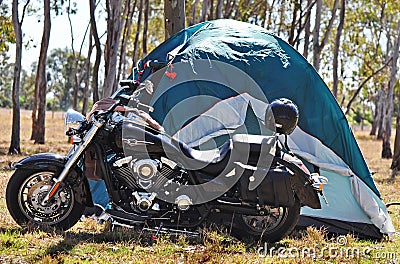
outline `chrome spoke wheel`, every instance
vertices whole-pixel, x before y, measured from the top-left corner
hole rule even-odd
[[[70,213],[74,205],[74,194],[71,188],[67,185],[61,185],[56,193],[46,204],[42,204],[43,199],[53,184],[54,172],[47,171],[43,171],[31,175],[25,180],[19,189],[18,194],[18,203],[22,213],[31,221],[42,224],[55,224],[64,220]]]

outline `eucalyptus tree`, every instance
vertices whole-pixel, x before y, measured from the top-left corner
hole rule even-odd
[[[52,96],[56,98],[59,104],[57,109],[66,110],[73,106],[74,97],[75,81],[74,72],[79,72],[78,85],[79,91],[83,90],[84,91],[77,94],[77,101],[85,102],[85,89],[89,86],[85,83],[90,80],[90,75],[88,81],[87,79],[92,67],[86,56],[81,56],[77,58],[70,49],[65,48],[63,49],[58,48],[50,51],[50,53],[47,58],[46,69],[47,75],[48,91]],[[87,50],[90,52],[91,48]]]
[[[92,81],[93,97],[93,101],[95,102],[99,100],[99,69],[101,61],[101,55],[102,53],[100,39],[98,34],[97,25],[95,17],[95,11],[96,7],[95,0],[89,0],[90,14],[90,24],[91,34],[93,37],[94,44],[96,49],[95,62],[93,68]]]
[[[26,13],[26,9],[30,1],[28,0],[24,3],[21,19],[19,17],[19,11],[18,0],[12,0],[12,22],[14,30],[15,36],[15,58],[13,79],[12,98],[13,107],[12,130],[11,141],[8,153],[11,154],[21,154],[20,145],[20,106],[19,95],[20,91],[21,71],[23,35],[22,34],[22,24]]]
[[[164,5],[165,27],[165,39],[167,39],[172,36],[172,35],[185,28],[186,15],[185,14],[185,1],[181,0],[164,0]],[[150,0],[145,0],[148,1]]]
[[[106,0],[107,22],[107,38],[105,46],[104,56],[105,66],[105,77],[102,92],[102,97],[107,97],[111,96],[112,92],[117,88],[117,64],[118,52],[120,43],[121,29],[121,16],[123,0]]]
[[[390,74],[387,85],[387,105],[386,110],[383,121],[384,129],[383,133],[382,152],[382,158],[392,158],[392,153],[390,145],[391,138],[392,122],[392,118],[394,94],[394,88],[397,81],[396,77],[397,71],[397,65],[399,56],[400,40],[400,21],[398,21],[397,26],[394,31],[394,42],[391,54]],[[398,114],[398,122],[399,130],[396,128],[396,133],[397,142],[395,142],[395,147],[397,144],[396,153],[397,158],[394,158],[391,167],[392,169],[396,169],[400,167],[399,161],[400,153],[399,146],[400,148],[400,133],[398,136],[397,131],[400,131],[400,114]]]
[[[40,52],[36,74],[35,88],[34,101],[34,107],[32,111],[32,132],[31,139],[33,139],[36,144],[45,144],[45,124],[46,102],[46,91],[47,87],[46,68],[47,51],[48,49],[50,36],[51,26],[51,22],[50,11],[51,9],[50,0],[43,0],[44,14],[44,23],[41,44]]]
[[[123,11],[122,24],[121,41],[119,59],[119,63],[117,76],[121,79],[125,79],[126,78],[126,74],[127,56],[127,47],[129,39],[129,37],[132,27],[132,23],[134,11],[136,6],[137,0],[132,1],[130,0],[126,0],[125,3]]]
[[[339,23],[336,34],[335,38],[334,47],[333,68],[333,83],[332,92],[335,98],[337,98],[339,81],[338,76],[338,64],[340,47],[341,41],[341,37],[344,26],[345,20],[346,0],[341,0],[340,11],[340,16]]]

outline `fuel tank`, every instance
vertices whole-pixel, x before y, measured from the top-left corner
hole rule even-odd
[[[177,146],[174,145],[171,138],[167,135],[159,133],[159,131],[143,125],[130,122],[124,122],[119,124],[115,132],[115,140],[116,144],[119,148],[123,148],[124,152],[129,155],[134,154],[142,153],[157,154],[176,154],[180,152]]]

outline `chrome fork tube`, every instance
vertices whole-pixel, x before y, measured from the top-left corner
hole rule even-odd
[[[70,170],[76,163],[76,162],[82,153],[84,152],[91,141],[100,127],[105,123],[101,121],[95,121],[94,125],[92,126],[85,136],[80,144],[77,148],[72,154],[69,158],[62,171],[58,177],[54,179],[54,183],[50,190],[49,190],[44,198],[40,204],[45,205],[52,196],[54,195],[58,188],[60,184],[66,177],[70,171]]]

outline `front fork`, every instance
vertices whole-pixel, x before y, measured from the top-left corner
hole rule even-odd
[[[66,177],[69,173],[71,168],[74,166],[81,155],[86,149],[91,142],[93,138],[96,134],[98,130],[104,123],[102,120],[96,120],[93,125],[82,140],[75,150],[73,151],[64,167],[64,168],[58,177],[54,179],[54,183],[44,198],[41,203],[44,207],[48,202],[56,193],[61,183]]]

